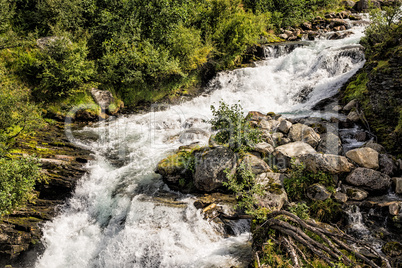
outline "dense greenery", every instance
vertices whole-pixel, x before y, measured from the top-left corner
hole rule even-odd
[[[235,104],[231,106],[228,105],[221,100],[217,109],[212,104],[211,108],[213,117],[209,122],[212,126],[213,130],[217,131],[216,135],[212,137],[217,143],[229,146],[234,152],[244,152],[250,149],[254,145],[261,141],[261,130],[254,128],[252,128],[249,121],[245,117],[242,108],[240,104]]]

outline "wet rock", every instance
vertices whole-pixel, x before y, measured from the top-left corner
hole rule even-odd
[[[350,111],[357,106],[358,103],[356,99],[354,99],[344,106],[343,110],[346,111]]]
[[[389,208],[389,214],[393,216],[398,216],[400,214],[401,206],[401,202],[394,202],[390,204],[388,208]]]
[[[353,111],[351,111],[347,116],[347,120],[351,122],[356,123],[360,121],[360,117],[357,112]]]
[[[381,172],[389,176],[393,176],[396,173],[397,169],[397,168],[394,162],[390,156],[385,154],[380,154],[379,156],[379,160],[380,172]]]
[[[346,185],[342,185],[341,188],[343,193],[346,194],[349,199],[357,201],[361,201],[367,198],[369,193],[368,192],[358,188],[353,187]]]
[[[305,164],[307,169],[308,170],[315,173],[319,171],[332,174],[338,174],[348,172],[350,172],[354,166],[348,161],[346,157],[337,155],[325,154],[320,154],[314,153],[316,154],[304,154],[299,157],[299,160]]]
[[[273,146],[270,144],[266,142],[262,142],[260,143],[259,143],[254,146],[253,146],[252,150],[260,153],[264,155],[268,155],[272,154],[275,150]]]
[[[392,178],[393,183],[395,186],[395,193],[400,194],[402,194],[402,178],[398,177],[394,177],[396,178]]]
[[[286,120],[282,120],[281,122],[280,120],[280,123],[278,127],[278,130],[285,134],[287,134],[292,126],[292,123]]]
[[[369,9],[371,4],[372,5],[375,7],[380,8],[380,2],[376,0],[361,0],[357,2],[354,7],[355,10],[360,13],[361,12],[367,12]]]
[[[320,141],[320,135],[315,132],[312,128],[302,124],[298,123],[299,124],[294,124],[290,129],[288,137],[293,141],[295,142],[297,141],[301,141],[305,142],[315,148],[317,147]]]
[[[378,153],[382,153],[382,154],[386,153],[386,152],[385,148],[381,145],[377,143],[375,143],[375,142],[371,140],[365,144],[364,147],[370,148],[378,152]]]
[[[181,188],[185,186],[183,183],[180,183],[180,180],[187,179],[192,180],[192,172],[190,169],[190,159],[187,158],[187,153],[183,151],[178,152],[178,153],[171,155],[164,159],[159,162],[155,171],[158,174],[162,175],[164,181],[168,186],[174,190],[185,190]]]
[[[269,172],[271,173],[262,173],[256,177],[256,182],[264,187],[264,189],[266,192],[264,196],[255,196],[257,205],[262,207],[266,207],[273,210],[279,210],[288,202],[288,198],[286,192],[283,187],[284,175],[279,173],[275,173]]]
[[[363,142],[367,140],[368,138],[368,136],[366,132],[364,131],[359,131],[361,132],[357,132],[355,135],[355,139],[359,142]]]
[[[93,88],[91,90],[91,94],[96,103],[100,106],[103,111],[106,111],[109,107],[114,101],[114,97],[113,97],[112,93],[106,90],[100,90]]]
[[[331,132],[329,132],[321,135],[321,141],[318,147],[317,146],[317,151],[320,152],[328,154],[339,154],[339,156],[342,152],[342,142],[339,136],[338,135]]]
[[[372,149],[367,147],[363,147],[363,148],[354,149],[349,151],[346,153],[346,157],[348,158],[359,165],[359,166],[372,169],[378,169],[379,167],[379,156],[378,152]]]
[[[319,200],[323,201],[331,197],[331,194],[323,185],[319,184],[314,184],[307,188],[307,196],[312,200]]]
[[[250,167],[252,172],[255,174],[259,174],[272,171],[266,162],[264,161],[260,158],[252,154],[248,153],[249,154],[246,154],[242,160],[242,162],[246,167]]]
[[[236,156],[233,151],[227,148],[223,147],[217,147],[217,148],[207,151],[195,154],[197,165],[196,163],[194,178],[194,184],[197,189],[201,191],[210,192],[219,188],[222,187],[222,182],[227,181],[225,170],[229,170],[229,173],[234,173],[236,169]]]
[[[272,119],[268,116],[257,111],[250,111],[247,116],[246,118],[250,121],[257,121],[257,122],[261,120],[268,120]]]
[[[337,192],[334,194],[334,198],[337,202],[342,203],[346,203],[348,199],[348,197],[345,193]]]
[[[382,174],[382,173],[371,169],[363,168],[358,168],[353,171],[346,177],[346,181],[350,184],[357,186],[366,190],[370,192],[382,192],[382,193],[387,191],[391,185],[391,179],[388,175]]]

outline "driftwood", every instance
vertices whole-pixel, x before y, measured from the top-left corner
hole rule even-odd
[[[344,233],[338,229],[338,232],[332,232],[321,227],[312,221],[307,221],[300,218],[296,215],[286,211],[281,210],[270,213],[267,220],[263,224],[257,228],[257,230],[263,228],[263,232],[270,229],[274,229],[277,233],[276,240],[273,236],[269,238],[281,247],[287,253],[292,262],[294,268],[304,267],[306,264],[312,266],[305,254],[302,250],[307,250],[320,259],[326,262],[329,267],[336,267],[338,263],[343,263],[349,267],[353,267],[359,264],[347,257],[341,250],[355,256],[359,263],[363,263],[367,266],[377,268],[381,268],[378,264],[358,252],[350,245],[354,244],[363,247],[368,250],[384,263],[388,267],[390,267],[388,260],[382,256],[369,245],[365,244],[349,235]],[[314,239],[314,235],[319,238],[320,242]]]

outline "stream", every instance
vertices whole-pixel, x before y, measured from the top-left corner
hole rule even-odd
[[[314,116],[325,117],[340,116],[333,111],[319,112],[310,110],[316,103],[337,93],[338,89],[364,65],[364,55],[358,43],[363,34],[363,27],[351,28],[354,34],[342,40],[327,40],[309,41],[288,53],[275,53],[251,67],[218,73],[202,96],[175,106],[153,105],[150,113],[124,116],[89,126],[73,133],[76,144],[91,148],[96,158],[87,165],[89,172],[80,181],[73,195],[62,208],[58,216],[43,227],[43,242],[45,249],[35,262],[35,268],[140,267],[247,267],[251,249],[249,226],[246,220],[236,222],[233,227],[235,235],[224,237],[215,223],[203,219],[202,212],[194,207],[195,196],[171,192],[154,170],[158,162],[180,146],[196,142],[207,144],[211,127],[201,120],[212,117],[210,105],[218,106],[221,99],[228,104],[240,103],[245,112],[253,111],[282,113],[287,117]],[[173,204],[158,201],[157,197],[162,192],[169,192],[177,197]]]

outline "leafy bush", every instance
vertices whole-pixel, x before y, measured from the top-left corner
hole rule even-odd
[[[235,104],[230,106],[221,101],[220,100],[218,110],[212,104],[211,107],[212,113],[214,118],[208,121],[217,132],[214,139],[220,144],[227,145],[234,151],[247,151],[255,144],[261,142],[261,131],[258,129],[252,128],[248,120],[245,119],[241,104]]]
[[[66,37],[56,37],[49,40],[42,50],[35,49],[27,53],[21,53],[18,64],[19,72],[27,78],[29,82],[35,86],[33,94],[37,100],[53,100],[70,95],[81,87],[92,78],[95,72],[94,66],[94,62],[87,60],[88,49],[85,41],[76,42],[72,42]]]
[[[33,158],[10,159],[4,158],[0,158],[0,167],[1,165],[0,174],[0,216],[10,213],[15,209],[25,204],[26,202],[35,198],[34,187],[36,182],[41,179],[41,174],[37,159]]]
[[[250,215],[254,218],[258,220],[264,220],[269,212],[269,210],[265,208],[259,207],[256,205],[258,196],[262,196],[264,194],[264,190],[262,185],[255,182],[255,176],[251,170],[250,166],[246,166],[243,162],[237,169],[235,174],[231,174],[227,172],[228,181],[223,183],[224,186],[235,193],[238,200],[236,208],[243,209],[246,213]]]

